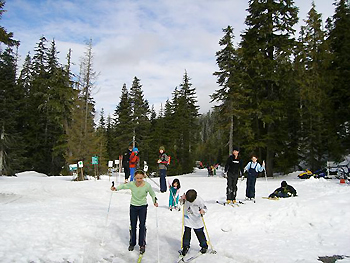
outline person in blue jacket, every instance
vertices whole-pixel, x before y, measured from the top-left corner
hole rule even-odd
[[[254,155],[253,155],[250,162],[248,163],[244,169],[244,171],[247,171],[248,173],[247,179],[246,198],[244,199],[248,200],[252,200],[255,201],[255,189],[256,179],[258,175],[258,173],[264,171],[265,167],[265,163],[264,160],[262,165],[261,165],[257,162],[258,158]]]

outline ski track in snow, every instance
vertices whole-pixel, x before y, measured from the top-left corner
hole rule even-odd
[[[318,262],[318,256],[350,255],[350,185],[340,185],[338,180],[311,179],[303,180],[297,178],[298,171],[285,177],[269,178],[267,182],[264,178],[258,178],[256,186],[256,204],[248,201],[238,207],[232,207],[216,204],[216,200],[225,201],[226,179],[219,177],[207,177],[207,170],[197,170],[192,174],[178,176],[181,183],[181,194],[194,187],[208,205],[208,212],[204,218],[213,248],[219,253],[203,255],[193,262],[247,263],[288,262],[307,263]],[[109,262],[128,263],[137,261],[139,246],[132,253],[127,250],[129,238],[129,214],[130,192],[126,190],[110,192],[111,181],[122,182],[122,178],[104,176],[98,181],[93,179],[82,182],[73,182],[70,177],[50,177],[34,172],[24,172],[15,177],[0,177],[0,263],[16,262],[81,263]],[[158,209],[152,205],[150,196],[147,219],[147,240],[146,253],[143,258],[142,263],[158,262],[158,252],[156,214],[158,214],[159,258],[162,263],[176,262],[181,244],[182,211],[168,211],[169,192],[160,194],[158,187],[152,181],[148,180],[156,192],[159,202]],[[261,199],[279,186],[283,179],[296,188],[299,197],[276,200]],[[238,200],[244,200],[246,181],[238,182]],[[195,254],[200,249],[196,237],[192,231],[191,250],[190,254]],[[111,204],[107,219],[107,214],[110,197]],[[349,258],[337,262],[350,262]],[[159,183],[159,178],[152,179]],[[171,180],[176,177],[167,177]]]

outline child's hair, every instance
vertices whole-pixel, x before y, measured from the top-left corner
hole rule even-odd
[[[192,203],[197,197],[197,192],[193,189],[191,189],[187,191],[186,194],[186,200]]]
[[[135,174],[133,175],[135,176],[139,174],[143,175],[143,178],[145,178],[145,174],[144,171],[140,170],[136,170]]]
[[[181,185],[180,187],[180,183],[179,179],[175,178],[177,179],[174,179],[172,183],[172,187],[174,187],[174,184],[177,183],[177,189],[180,189]]]

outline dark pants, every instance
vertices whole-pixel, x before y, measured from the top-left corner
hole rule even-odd
[[[248,173],[247,180],[246,197],[251,198],[255,198],[255,190],[256,178],[256,174],[252,174]]]
[[[130,245],[135,246],[136,244],[136,234],[137,222],[139,219],[139,243],[138,241],[139,246],[145,246],[146,244],[146,225],[145,227],[147,212],[147,206],[149,205],[138,206],[130,205],[130,222],[131,226],[130,233]]]
[[[198,239],[200,247],[204,248],[208,248],[207,242],[203,229],[205,228],[201,227],[203,228],[195,229],[194,230],[194,231]],[[191,228],[185,226],[185,229],[183,239],[183,248],[187,247],[188,248],[190,247],[191,235]]]
[[[166,180],[166,171],[168,170],[164,169],[159,169],[160,177],[160,190],[161,192],[165,192],[167,191]]]
[[[129,164],[126,164],[128,165],[123,167],[124,169],[125,176],[125,180],[128,180],[130,176],[130,171]]]
[[[239,177],[238,173],[228,173],[227,180],[227,187],[226,192],[227,198],[225,199],[230,200],[236,200],[237,190],[237,185],[238,177]]]

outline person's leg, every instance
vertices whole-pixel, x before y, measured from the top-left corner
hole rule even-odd
[[[183,242],[182,247],[184,248],[188,248],[190,247],[191,235],[191,228],[185,226],[185,229],[183,237]]]
[[[198,239],[200,247],[203,248],[208,248],[208,246],[206,238],[204,233],[204,229],[203,227],[199,229],[194,229],[194,231]]]
[[[256,176],[253,176],[252,180],[250,181],[252,181],[251,190],[251,198],[255,198],[255,188],[256,180]]]
[[[124,166],[125,180],[126,181],[129,179],[130,175],[130,170],[129,166]]]
[[[141,247],[146,245],[146,226],[147,208],[148,205],[144,205],[139,207],[139,246]]]
[[[251,175],[249,174],[247,175],[246,190],[246,197],[249,198],[250,198],[250,191],[251,179]]]
[[[135,169],[137,168],[129,168],[130,170],[130,182],[134,180]]]
[[[226,196],[226,200],[233,200],[233,175],[230,173],[228,173],[227,177],[227,181]]]
[[[233,174],[232,183],[233,192],[232,193],[232,200],[236,200],[237,190],[237,184],[238,178],[238,174]]]
[[[135,246],[136,244],[136,232],[137,220],[138,214],[137,207],[132,205],[130,205],[130,225],[131,229],[130,230],[130,238],[129,245],[131,246]]]
[[[167,170],[163,169],[158,170],[160,171],[160,191],[162,192],[166,192],[167,188],[166,183],[166,171]]]

